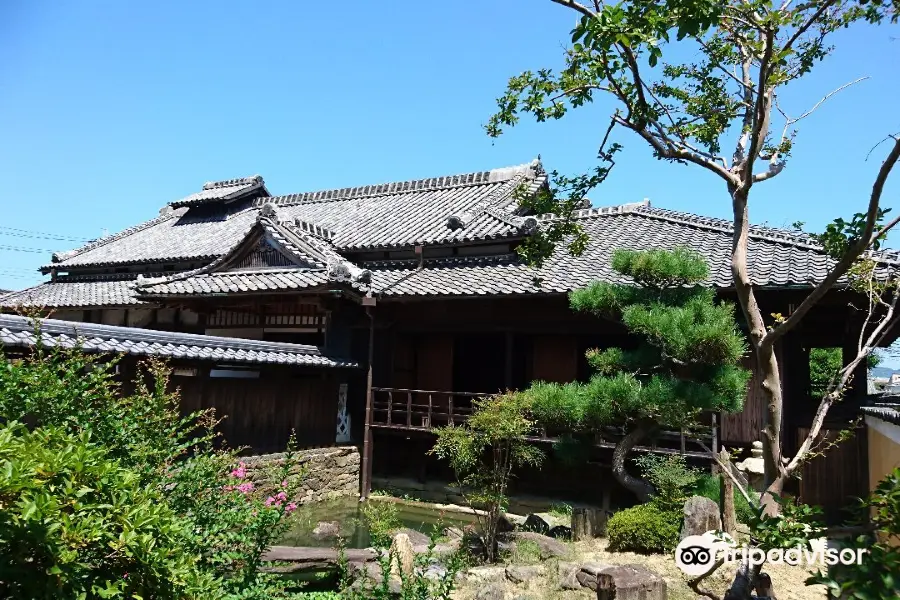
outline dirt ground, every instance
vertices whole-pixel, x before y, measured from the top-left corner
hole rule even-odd
[[[571,543],[572,555],[563,560],[578,563],[593,562],[624,565],[629,564],[640,564],[666,578],[669,600],[694,600],[698,596],[687,587],[687,579],[676,566],[672,555],[645,555],[623,552],[608,552],[606,539],[599,539],[586,542]],[[559,589],[555,564],[546,562],[547,575],[519,585],[500,580],[506,591],[505,598],[509,600],[533,600],[589,599],[597,597],[589,590],[569,591]],[[805,581],[809,574],[810,567],[793,567],[786,565],[769,565],[763,570],[771,575],[778,600],[823,600],[826,596],[825,588],[821,586],[806,586]],[[704,587],[720,595],[724,594],[734,574],[734,568],[725,565],[704,582]],[[473,600],[481,589],[487,585],[487,581],[470,580],[463,584],[453,596],[458,600]]]

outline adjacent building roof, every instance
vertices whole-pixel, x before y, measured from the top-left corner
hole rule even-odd
[[[348,360],[326,356],[317,346],[274,342],[266,342],[204,335],[158,331],[136,328],[82,323],[49,319],[35,320],[15,315],[0,315],[0,345],[19,347],[32,347],[38,342],[35,327],[38,322],[42,343],[48,347],[57,346],[68,348],[78,347],[90,352],[123,353],[140,356],[155,356],[168,358],[215,361],[221,363],[270,364],[324,367],[358,367],[357,363]]]
[[[900,398],[895,396],[889,401],[879,402],[869,406],[865,406],[860,409],[865,415],[879,419],[896,425],[900,425]]]

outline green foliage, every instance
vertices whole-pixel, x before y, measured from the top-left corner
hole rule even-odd
[[[719,504],[721,495],[720,477],[707,474],[702,474],[699,478],[691,494],[702,496],[710,499]],[[751,524],[756,517],[755,509],[751,506],[740,492],[734,489],[734,500],[735,514],[738,522],[745,524]]]
[[[645,480],[653,486],[654,490],[652,501],[663,512],[676,514],[680,513],[690,492],[696,485],[701,476],[700,470],[688,467],[683,456],[677,455],[657,455],[648,453],[637,457],[635,461],[643,473]]]
[[[869,497],[860,503],[862,522],[869,520],[874,530],[873,535],[861,535],[843,546],[849,548],[866,550],[861,563],[850,565],[836,565],[827,572],[819,572],[808,580],[807,584],[823,584],[827,586],[830,597],[870,600],[900,596],[900,550],[896,543],[900,536],[900,468],[894,468],[879,484]]]
[[[540,562],[542,555],[541,547],[533,540],[521,539],[516,541],[514,548],[508,561],[515,564],[531,564]]]
[[[191,532],[163,500],[158,490],[144,488],[137,474],[119,465],[103,448],[92,443],[89,432],[73,435],[54,427],[30,431],[18,422],[0,425],[0,586],[7,597],[34,598],[203,598],[217,589],[212,577],[198,568],[200,554],[184,551]]]
[[[514,469],[526,466],[538,466],[543,459],[543,452],[524,438],[534,432],[534,424],[531,418],[531,401],[526,395],[512,392],[475,400],[472,415],[463,425],[436,429],[437,442],[429,452],[448,462],[454,470],[466,501],[471,507],[483,510],[486,515],[478,517],[479,531],[485,546],[487,559],[492,562],[496,557],[496,538],[500,516],[507,503],[507,489]]]
[[[342,540],[338,547],[338,560],[340,575],[340,598],[347,600],[449,600],[455,589],[458,574],[466,565],[466,556],[459,550],[440,557],[436,553],[436,543],[442,527],[438,523],[433,530],[427,551],[416,555],[412,565],[412,572],[408,573],[401,568],[402,561],[390,543],[390,537],[378,537],[373,546],[380,551],[377,559],[378,575],[374,576],[366,569],[356,569],[348,562]]]
[[[73,575],[64,569],[83,568],[78,578],[86,585],[94,585],[93,579],[129,571],[128,579],[142,576],[146,597],[171,597],[151,592],[155,577],[168,577],[164,569],[174,571],[168,584],[173,595],[184,589],[179,598],[192,597],[191,586],[208,586],[199,597],[244,600],[285,597],[285,580],[259,572],[262,554],[282,536],[288,526],[285,516],[297,507],[292,501],[301,477],[289,448],[282,462],[253,482],[234,450],[213,449],[213,414],[206,412],[180,417],[178,394],[168,391],[168,373],[163,363],[150,361],[141,369],[132,394],[126,396],[113,377],[116,362],[70,350],[37,346],[35,352],[16,362],[0,355],[0,421],[23,421],[34,428],[22,444],[45,438],[50,448],[60,448],[60,462],[57,466],[62,479],[68,471],[95,478],[85,465],[96,464],[98,481],[76,487],[33,480],[38,489],[15,492],[42,498],[50,511],[42,529],[10,529],[0,542],[16,549],[19,556],[46,555],[51,564],[29,567],[22,560],[0,574],[4,585],[28,585],[35,590],[61,585],[61,577]],[[52,481],[55,471],[32,460],[53,464],[48,456],[16,452],[7,455],[6,478],[34,469]],[[120,586],[139,598],[141,588],[128,588],[128,581],[100,591],[87,588],[85,598],[114,597]],[[5,496],[0,502],[0,524],[10,524],[21,507]],[[96,531],[82,531],[77,527],[92,527],[103,522],[109,535],[117,535],[119,542],[105,542],[103,537],[85,537],[80,547],[79,535],[92,536]],[[112,505],[133,521],[121,523],[105,513]],[[90,445],[82,462],[71,457],[81,451],[71,440]],[[57,558],[53,552],[66,550],[54,536],[62,536],[75,545]],[[73,520],[78,502],[94,507]],[[257,489],[257,482],[270,481],[270,491]],[[107,555],[94,548],[93,543],[106,543]],[[135,514],[121,508],[123,503],[134,505]],[[106,503],[94,499],[94,494],[106,494]],[[159,552],[169,561],[160,563]],[[140,512],[151,507],[157,512]]]
[[[568,430],[589,430],[599,427],[648,419],[673,427],[690,426],[701,410],[735,412],[741,409],[750,372],[737,366],[745,351],[745,342],[736,327],[733,305],[715,302],[711,289],[683,287],[706,277],[706,264],[691,250],[679,249],[674,251],[653,250],[646,252],[619,251],[614,254],[613,267],[622,275],[634,278],[637,285],[595,283],[570,295],[572,308],[621,321],[642,343],[638,349],[629,352],[618,348],[588,351],[587,359],[598,372],[586,383],[559,384],[535,382],[527,392],[533,403],[533,413],[539,421]]]
[[[678,544],[682,517],[680,512],[668,512],[662,510],[654,504],[643,504],[616,512],[609,520],[607,526],[607,534],[610,550],[615,551],[645,553],[663,553],[671,551]]]
[[[561,503],[553,503],[548,511],[553,515],[564,518],[571,517],[573,513],[573,507],[569,504],[559,502]]]
[[[376,547],[386,547],[390,546],[393,531],[401,527],[402,523],[399,518],[399,510],[395,503],[387,501],[370,501],[362,504],[362,514],[369,531],[372,544]]]
[[[792,501],[773,495],[780,506],[780,512],[775,515],[766,514],[764,507],[760,506],[754,508],[754,515],[749,524],[751,536],[756,546],[767,552],[772,549],[784,549],[797,547],[810,548],[810,540],[821,536],[823,529],[821,522],[821,508],[817,506],[811,506]]]

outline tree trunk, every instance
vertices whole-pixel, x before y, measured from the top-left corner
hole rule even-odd
[[[573,511],[571,524],[573,541],[582,541],[604,536],[606,532],[607,513],[604,510],[595,508],[574,508]]]
[[[649,434],[655,425],[653,421],[640,421],[618,442],[613,452],[612,465],[613,474],[618,482],[637,496],[641,503],[648,502],[653,492],[652,486],[645,481],[628,473],[626,466],[626,461],[634,447]]]

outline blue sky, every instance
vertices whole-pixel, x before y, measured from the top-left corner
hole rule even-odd
[[[272,193],[287,193],[451,174],[526,162],[540,154],[546,167],[572,173],[592,164],[608,105],[589,107],[556,124],[524,124],[494,143],[481,129],[509,77],[525,69],[559,65],[575,15],[547,0],[424,2],[250,2],[158,0],[154,2],[9,0],[0,4],[0,175],[0,288],[21,288],[41,280],[33,269],[48,261],[50,254],[8,249],[66,249],[80,245],[74,241],[25,237],[23,231],[90,239],[152,218],[165,203],[199,190],[204,181],[261,174]],[[900,130],[896,108],[900,79],[900,27],[855,28],[835,36],[836,50],[819,70],[781,100],[791,113],[801,113],[828,91],[863,75],[871,78],[835,96],[803,124],[789,168],[774,181],[754,190],[753,221],[782,227],[800,219],[816,230],[836,216],[846,216],[862,205],[880,160],[865,161],[868,150],[889,132]],[[721,183],[705,172],[656,162],[637,140],[623,137],[626,148],[611,179],[591,195],[596,206],[650,199],[656,206],[728,218],[730,208]],[[887,205],[897,204],[900,173],[886,191]]]

